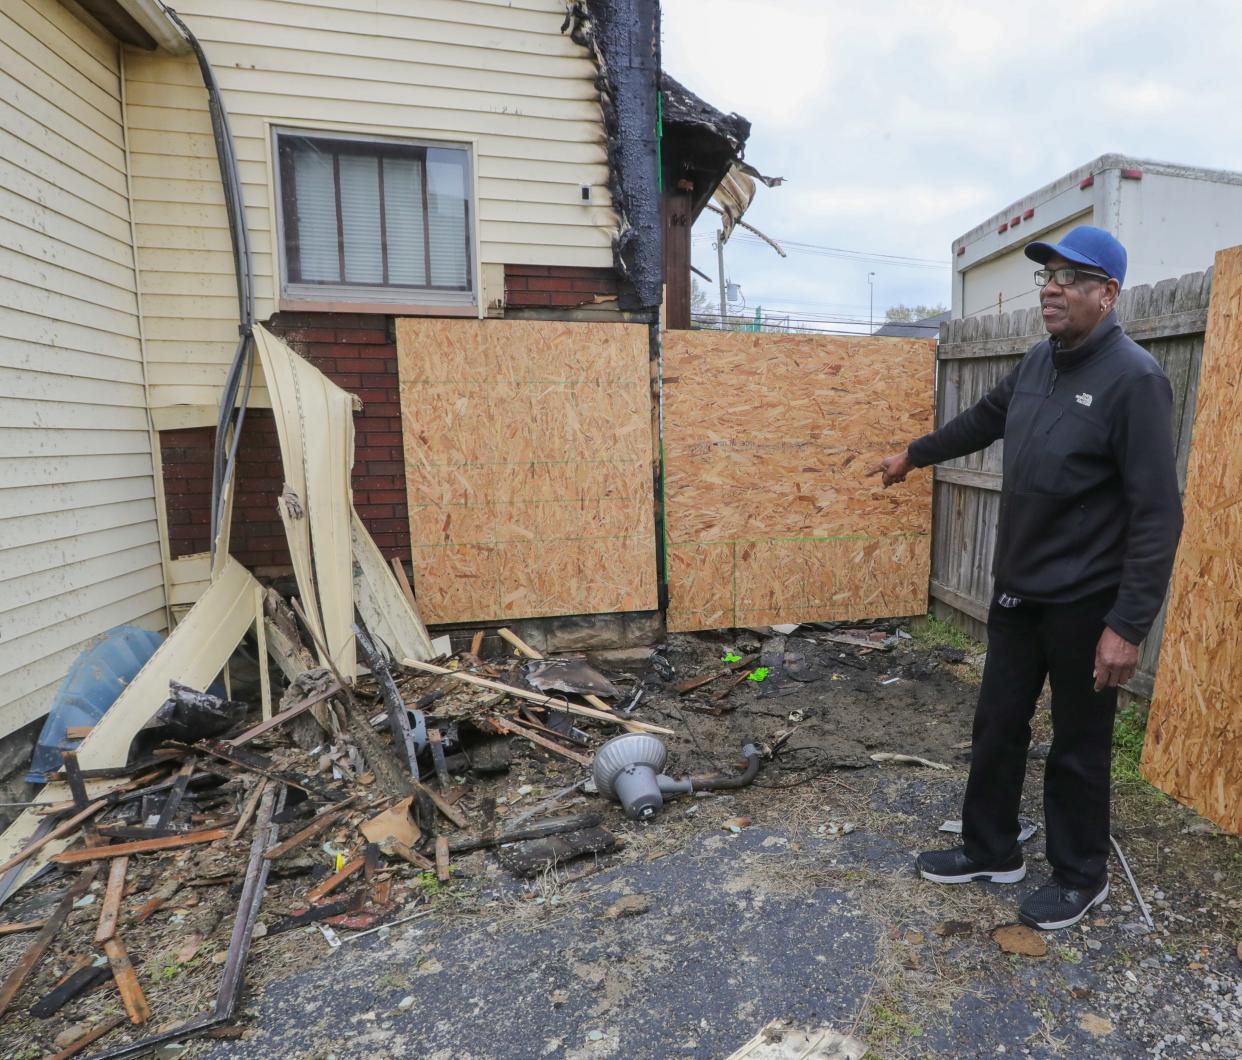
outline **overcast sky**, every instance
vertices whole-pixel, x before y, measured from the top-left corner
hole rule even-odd
[[[736,235],[725,245],[726,277],[740,284],[748,308],[867,321],[869,314],[868,272],[874,271],[875,318],[890,304],[950,303],[950,242],[1019,197],[1108,151],[1205,167],[1242,170],[1242,4],[1234,0],[1064,0],[1060,3],[930,2],[917,0],[663,0],[663,66],[718,109],[739,112],[753,123],[746,159],[763,173],[789,179],[780,189],[761,189],[745,219],[774,237],[823,247],[940,262],[941,267],[842,258],[823,251],[791,251],[785,259]],[[714,216],[705,211],[694,231],[693,263],[715,279]]]

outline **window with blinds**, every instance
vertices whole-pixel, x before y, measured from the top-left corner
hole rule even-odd
[[[473,302],[469,154],[466,148],[278,132],[277,139],[285,289],[288,294],[363,300]]]

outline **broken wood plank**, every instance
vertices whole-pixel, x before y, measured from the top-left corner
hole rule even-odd
[[[136,1025],[142,1025],[151,1018],[151,1010],[138,981],[131,961],[121,939],[115,936],[104,942],[104,949],[112,969],[114,979],[131,1022]]]
[[[549,819],[492,836],[466,837],[449,841],[449,851],[453,854],[462,854],[489,847],[546,837],[596,827],[602,823],[602,817],[599,813],[589,812]]]
[[[224,1022],[232,1017],[242,990],[245,964],[249,954],[259,911],[265,891],[271,863],[261,855],[277,840],[279,829],[272,819],[285,805],[287,790],[284,786],[273,786],[264,793],[258,814],[246,869],[214,1009],[214,1016]]]
[[[402,595],[406,600],[412,611],[418,612],[415,596],[405,571],[403,563],[397,557],[393,557],[390,562]]]
[[[308,907],[300,911],[281,918],[268,926],[267,937],[277,935],[302,926],[306,926],[328,918],[348,913],[350,902],[346,900],[336,901]]]
[[[196,763],[196,756],[190,755],[175,776],[173,786],[168,795],[155,825],[156,829],[167,829],[179,809]]]
[[[753,671],[749,669],[745,669],[739,673],[733,678],[727,682],[725,686],[713,694],[711,698],[713,702],[718,703],[725,699],[731,692],[735,688],[747,679]]]
[[[430,745],[435,771],[442,791],[448,791],[451,786],[451,780],[447,768],[443,746],[443,738],[439,728],[428,728],[428,740]]]
[[[434,871],[436,865],[431,860],[414,851],[406,844],[394,838],[390,838],[379,844],[381,851],[386,854],[391,853],[420,869],[426,871]]]
[[[616,846],[616,837],[604,827],[596,827],[571,833],[517,843],[501,848],[497,855],[503,865],[518,876],[531,877],[546,869],[579,856],[610,851]]]
[[[892,645],[883,641],[872,641],[865,638],[843,634],[830,634],[822,634],[821,639],[834,643],[877,651],[886,652],[891,650]]]
[[[121,825],[106,825],[99,825],[95,832],[98,837],[105,839],[117,839],[128,841],[143,839],[160,838],[172,835],[184,834],[194,829],[188,827],[172,828],[161,828]],[[83,838],[87,845],[96,846],[101,844],[92,842],[89,834]]]
[[[435,842],[435,859],[437,880],[441,883],[448,883],[450,878],[449,846],[447,837],[439,836]]]
[[[672,690],[680,694],[684,694],[703,686],[729,674],[749,667],[758,660],[759,656],[754,653],[728,665],[726,669],[713,673],[686,679],[671,685]]]
[[[387,663],[382,657],[368,634],[359,624],[354,624],[353,630],[364,659],[376,681],[388,714],[390,731],[395,745],[411,775],[416,780],[421,779],[417,758],[417,750],[404,700],[397,687]]]
[[[158,851],[211,842],[229,836],[228,828],[213,828],[168,837],[115,844],[111,846],[62,852],[49,860],[59,864],[77,864],[94,860]]]
[[[142,924],[177,893],[183,883],[180,877],[174,876],[165,880],[158,889],[133,918],[133,923]]]
[[[255,616],[253,628],[255,637],[258,659],[258,668],[260,681],[261,716],[265,720],[270,720],[272,716],[272,704],[264,607],[265,590],[260,586],[256,586],[254,592],[254,600]]]
[[[92,803],[68,820],[41,838],[33,842],[0,866],[0,873],[4,873],[12,867],[21,863],[48,844],[71,833],[84,821],[105,807],[109,803],[105,798]]]
[[[468,827],[468,822],[464,815],[443,797],[435,791],[416,781],[411,778],[411,784],[415,791],[423,793],[430,799],[440,813],[458,827],[464,829]]]
[[[115,935],[124,888],[129,858],[125,855],[116,858],[111,862],[95,938],[96,943],[104,943]]]
[[[333,891],[349,878],[363,869],[366,860],[362,855],[346,864],[342,869],[307,892],[306,901],[313,904]]]
[[[401,661],[403,666],[412,669],[436,674],[517,697],[550,709],[563,710],[576,715],[612,723],[638,726],[641,731],[675,736],[674,730],[648,723],[621,718],[608,711],[582,706],[568,701],[563,697],[552,697],[537,693],[533,693],[514,686],[448,669],[444,667],[407,658]]]
[[[270,782],[265,778],[259,778],[244,805],[240,816],[230,836],[230,842],[238,839],[254,815],[264,790]]]
[[[339,685],[335,684],[328,689],[315,693],[251,728],[237,737],[223,742],[226,747],[239,747],[279,726],[337,694],[341,689]]]
[[[911,754],[887,752],[877,752],[870,755],[870,760],[877,762],[890,762],[900,764],[908,764],[919,765],[937,770],[946,771],[951,770],[951,766]]]
[[[390,796],[400,798],[412,793],[409,786],[412,779],[407,770],[402,767],[394,751],[384,743],[371,725],[369,719],[356,703],[349,706],[347,713],[347,727],[352,740],[361,752],[369,768],[375,775],[380,789]]]
[[[497,630],[498,635],[516,649],[521,654],[530,659],[539,660],[545,658],[542,654],[532,647],[516,634],[507,628],[502,627]]]
[[[269,758],[242,747],[232,748],[222,743],[200,741],[192,747],[209,755],[231,763],[275,782],[297,788],[326,801],[335,801],[332,792],[317,783],[309,777],[276,769]]]
[[[383,790],[388,794],[399,798],[409,795],[425,795],[442,814],[460,828],[469,827],[465,817],[441,796],[424,785],[403,769],[394,752],[384,744],[371,726],[364,712],[354,703],[348,712],[348,728],[350,733]]]
[[[380,851],[378,845],[372,842],[367,842],[363,848],[364,871],[365,878],[368,882],[372,881],[383,865]]]
[[[485,630],[479,629],[473,636],[471,645],[470,654],[477,659],[481,659],[481,650],[485,635]]]
[[[71,1001],[112,977],[112,972],[109,965],[94,966],[91,955],[83,958],[85,963],[74,969],[57,983],[55,987],[32,1005],[29,1010],[31,1015],[40,1019],[48,1019]]]
[[[496,717],[491,720],[501,731],[520,736],[539,746],[551,751],[580,765],[590,766],[592,762],[591,758],[568,749],[550,739],[512,719]]]
[[[68,1060],[96,1041],[109,1033],[124,1022],[124,1017],[118,1015],[98,1024],[73,1041],[62,1050],[52,1056],[49,1060]]]
[[[20,922],[12,922],[0,924],[0,937],[16,933],[38,930],[45,926],[47,920],[38,920],[40,921]]]
[[[61,756],[64,773],[71,792],[74,805],[79,810],[85,809],[90,802],[83,777],[77,759],[76,753],[72,751],[62,751]]]
[[[332,824],[341,819],[355,800],[357,796],[352,796],[342,802],[327,808],[302,829],[266,852],[263,856],[270,860],[274,860],[295,849],[309,839],[325,830]]]
[[[72,910],[74,902],[85,894],[97,873],[97,867],[91,867],[81,873],[65,894],[53,913],[47,918],[43,927],[29,945],[13,969],[0,987],[0,1018],[4,1015],[28,976],[32,973]]]
[[[537,708],[521,704],[519,708],[520,717],[515,716],[512,720],[545,734],[582,747],[590,747],[589,737],[570,723],[568,732],[554,728],[539,717],[536,712]],[[553,719],[550,711],[547,719],[550,723]]]

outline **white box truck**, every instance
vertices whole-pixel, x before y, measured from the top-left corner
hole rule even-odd
[[[1092,224],[1113,233],[1128,249],[1127,288],[1210,268],[1217,250],[1242,243],[1242,173],[1196,168],[1107,153],[1015,202],[953,242],[952,316],[956,318],[1028,308],[1039,304],[1032,273],[1038,266],[1025,257],[1022,247],[1034,240],[1054,242],[1078,224]]]

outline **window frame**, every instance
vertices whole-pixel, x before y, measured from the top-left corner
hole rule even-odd
[[[279,259],[280,307],[354,310],[368,306],[383,312],[406,306],[424,311],[432,308],[451,315],[476,315],[479,301],[476,150],[474,142],[371,134],[338,129],[273,125],[270,129],[276,250]],[[286,222],[286,207],[296,203],[292,165],[286,166],[286,138],[337,141],[347,149],[334,152],[334,158],[353,152],[363,157],[418,157],[419,150],[440,149],[461,151],[464,155],[465,217],[465,286],[382,284],[350,282],[305,282],[294,278],[296,237]],[[342,222],[339,175],[336,199],[338,225]],[[386,246],[381,254],[385,275],[389,266]],[[430,243],[426,247],[428,278],[430,274]],[[424,153],[424,205],[427,190]],[[339,174],[339,164],[334,164],[334,174]],[[424,232],[429,220],[424,212]]]

